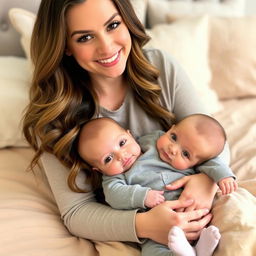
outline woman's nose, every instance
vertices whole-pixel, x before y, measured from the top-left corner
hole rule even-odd
[[[101,36],[98,41],[98,52],[103,55],[103,54],[107,56],[105,57],[110,57],[106,55],[113,53],[111,52],[111,48],[113,44],[112,45],[112,40],[111,36],[105,35],[103,36]]]

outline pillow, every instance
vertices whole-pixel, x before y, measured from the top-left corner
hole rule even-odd
[[[131,4],[132,4],[136,14],[143,25],[145,25],[146,21],[146,1],[148,0],[131,0]]]
[[[211,223],[219,228],[221,235],[220,242],[216,250],[213,255],[215,256],[232,255],[256,255],[256,217],[256,198],[244,188],[240,187],[237,191],[225,196],[219,195],[212,208],[213,218]],[[254,184],[254,189],[256,186],[256,180],[251,180]],[[246,187],[244,183],[242,187]],[[224,223],[223,219],[227,220]]]
[[[148,23],[150,27],[152,27],[157,24],[161,23],[165,23],[167,15],[169,16],[169,19],[173,20],[180,17],[191,16],[191,15],[195,16],[209,14],[207,15],[230,16],[243,16],[244,12],[244,0],[222,1],[196,1],[178,0],[174,1],[164,0],[148,0],[148,18],[149,16]]]
[[[255,31],[256,25],[256,17],[248,17],[224,18],[211,17],[210,22],[210,38],[209,55],[210,65],[212,72],[212,79],[211,86],[217,93],[220,99],[227,99],[252,96],[256,96],[256,35]]]
[[[28,11],[20,8],[11,8],[9,11],[9,16],[11,23],[14,27],[21,35],[21,43],[22,47],[25,52],[27,58],[30,59],[30,46],[31,36],[36,17],[37,16],[33,13]]]
[[[160,48],[168,53],[178,60],[188,74],[197,91],[201,97],[203,103],[208,109],[209,113],[215,113],[221,109],[221,105],[218,100],[216,93],[210,88],[211,73],[209,68],[208,59],[208,16],[201,16],[178,20],[171,24],[160,24],[151,29],[148,29],[147,32],[151,38],[149,42],[146,46],[146,48]]]
[[[0,92],[1,90],[0,99],[0,111],[1,115],[0,130],[0,148],[11,146],[28,146],[28,145],[22,135],[20,122],[23,114],[24,109],[28,103],[28,94],[30,82],[30,74],[28,70],[28,61],[24,58],[18,57],[14,57],[0,56]]]

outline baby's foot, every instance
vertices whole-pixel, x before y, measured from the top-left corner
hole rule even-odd
[[[196,256],[195,250],[194,249],[189,243],[186,238],[184,233],[182,229],[177,226],[175,226],[169,231],[168,238],[168,246],[172,252],[173,251],[177,256]]]
[[[213,253],[216,247],[217,246],[221,236],[217,227],[213,226],[206,227],[208,228],[203,229],[200,235],[200,237],[195,247],[196,252],[197,256],[211,256]]]

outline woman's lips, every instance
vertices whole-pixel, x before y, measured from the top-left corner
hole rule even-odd
[[[121,50],[119,51],[111,57],[106,59],[98,60],[97,62],[101,65],[105,67],[109,67],[113,66],[119,62],[120,58],[120,54]]]

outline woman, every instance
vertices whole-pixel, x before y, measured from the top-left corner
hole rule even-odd
[[[104,204],[97,202],[100,192],[97,186],[97,177],[92,177],[82,162],[76,158],[73,149],[81,124],[96,116],[109,116],[132,131],[136,137],[157,129],[167,130],[175,116],[178,120],[188,115],[204,111],[186,75],[174,60],[158,50],[142,50],[143,46],[149,39],[135,14],[129,1],[116,0],[42,0],[33,32],[31,52],[35,67],[30,95],[31,99],[24,118],[24,133],[28,141],[36,149],[36,154],[31,164],[32,168],[40,158],[65,224],[74,235],[90,239],[105,241],[129,241],[140,242],[140,238],[149,238],[166,245],[168,231],[174,225],[178,225],[185,231],[187,239],[194,240],[198,238],[201,229],[207,225],[212,217],[208,212],[217,188],[205,174],[192,175],[178,181],[167,189],[175,189],[185,185],[184,191],[178,201],[166,202],[147,212],[127,211],[114,210]]]

